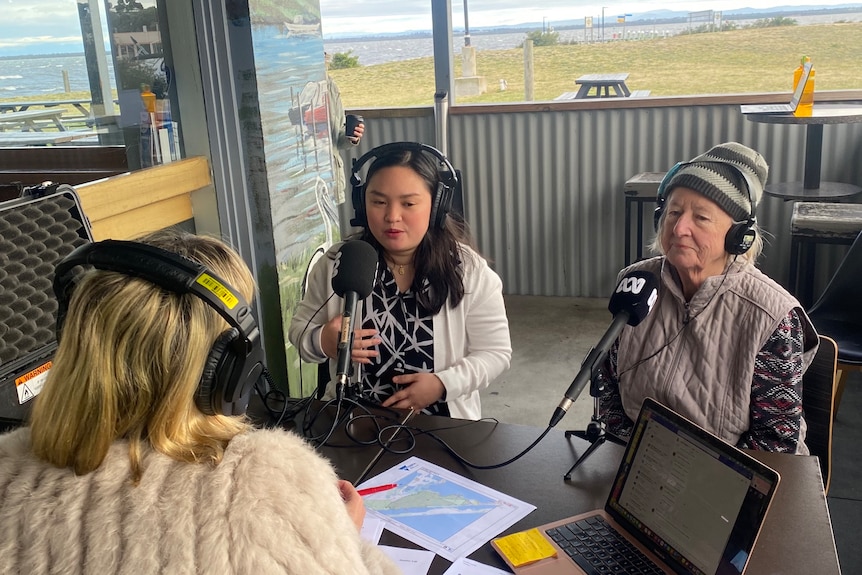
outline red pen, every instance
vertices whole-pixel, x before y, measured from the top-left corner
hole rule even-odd
[[[395,488],[398,485],[393,483],[394,484],[386,484],[378,486],[361,489],[357,490],[360,496],[364,496],[388,490]]]

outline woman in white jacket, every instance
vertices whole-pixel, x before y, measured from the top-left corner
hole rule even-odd
[[[355,224],[365,228],[359,237],[377,249],[379,261],[371,295],[365,299],[358,314],[363,324],[355,332],[352,360],[363,367],[354,374],[363,397],[387,406],[467,419],[481,418],[479,392],[510,366],[511,345],[500,278],[474,249],[463,219],[448,214],[458,180],[448,161],[434,148],[409,141],[384,145],[369,152],[362,158],[373,158],[364,185],[354,181]],[[343,305],[341,298],[332,296],[331,278],[340,244],[333,246],[311,272],[308,289],[291,322],[289,338],[305,360],[319,363],[336,357]],[[333,377],[335,361],[329,362]]]

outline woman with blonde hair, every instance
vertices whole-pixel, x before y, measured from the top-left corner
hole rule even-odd
[[[0,524],[3,573],[348,573],[398,573],[394,565],[375,547],[360,540],[358,529],[365,515],[362,501],[350,483],[338,480],[331,466],[295,435],[282,430],[256,430],[242,415],[261,365],[257,328],[246,304],[254,294],[253,277],[238,254],[218,239],[160,231],[137,242],[102,242],[85,246],[83,263],[98,262],[76,282],[59,280],[58,349],[48,378],[34,405],[29,426],[0,436]],[[106,264],[99,258],[106,253],[119,264]],[[166,288],[185,283],[187,288]]]

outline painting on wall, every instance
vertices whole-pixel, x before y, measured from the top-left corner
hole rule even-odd
[[[328,115],[325,61],[318,0],[249,0],[252,25],[252,36],[271,208],[283,326],[285,336],[290,394],[306,396],[316,387],[316,365],[302,364],[301,371],[303,384],[300,389],[300,361],[295,348],[287,340],[287,330],[292,316],[304,292],[306,278],[311,267],[339,237],[339,223],[334,194]]]

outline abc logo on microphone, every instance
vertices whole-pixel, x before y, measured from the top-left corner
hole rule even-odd
[[[609,302],[609,310],[614,314],[624,310],[630,314],[629,325],[636,326],[642,321],[651,310],[658,298],[658,281],[655,275],[649,272],[641,271],[631,271],[621,279]]]

